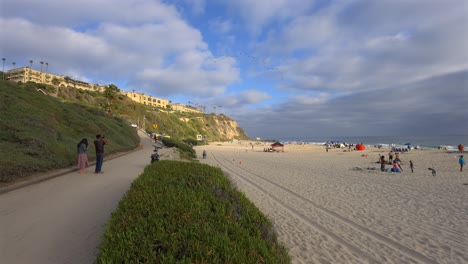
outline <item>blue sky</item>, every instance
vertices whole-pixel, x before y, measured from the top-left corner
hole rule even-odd
[[[178,0],[168,1],[146,0],[86,0],[73,2],[57,0],[5,0],[0,3],[0,54],[6,58],[5,69],[11,69],[13,60],[17,67],[28,66],[29,60],[34,60],[33,68],[40,69],[39,61],[49,62],[49,71],[92,83],[107,84],[113,83],[123,90],[134,90],[180,103],[204,105],[206,112],[224,113],[235,119],[251,138],[299,138],[323,136],[422,135],[459,135],[468,133],[468,8],[465,0],[336,0],[240,0],[234,1],[210,0]]]

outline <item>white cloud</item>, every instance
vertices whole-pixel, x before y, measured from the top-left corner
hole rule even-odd
[[[278,31],[271,31],[267,38],[255,47],[271,57],[279,57],[280,66],[290,85],[282,85],[291,89],[306,90],[341,89],[369,90],[386,88],[389,84],[402,84],[447,73],[449,68],[453,72],[468,69],[468,54],[465,49],[468,44],[468,35],[463,23],[467,21],[467,15],[455,6],[441,5],[447,12],[440,12],[434,7],[439,7],[435,1],[429,3],[430,9],[426,6],[419,8],[413,4],[404,2],[384,2],[380,4],[364,1],[358,1],[349,3],[338,2],[312,14],[298,17],[285,24]],[[402,9],[407,16],[401,19],[399,13]],[[291,60],[298,51],[303,54]]]
[[[239,0],[235,1],[230,1],[228,5],[230,9],[235,9],[245,22],[245,27],[250,31],[257,34],[262,28],[266,26],[274,20],[283,21],[297,16],[306,13],[314,7],[314,1],[308,0],[259,0],[255,1],[245,0]]]
[[[96,1],[92,0],[72,1],[51,0],[37,1],[33,0],[15,1],[8,0],[2,2],[2,17],[7,18],[21,17],[36,24],[49,25],[59,25],[78,28],[80,27],[103,23],[118,23],[128,25],[136,25],[144,23],[156,23],[160,21],[178,20],[180,18],[175,7],[156,1],[151,1],[141,0],[137,1],[115,0],[104,0]]]
[[[124,2],[115,3],[127,9],[124,16],[119,18],[120,11],[89,28],[83,28],[78,31],[66,26],[58,25],[50,26],[46,23],[32,23],[41,16],[36,15],[28,20],[17,18],[1,18],[0,25],[3,33],[10,36],[9,41],[2,43],[2,48],[9,60],[16,60],[19,68],[31,59],[47,61],[50,65],[49,70],[54,73],[67,75],[96,83],[97,81],[113,83],[119,82],[124,84],[123,90],[141,89],[146,92],[158,96],[167,96],[175,93],[211,95],[222,93],[230,83],[235,82],[239,77],[239,71],[234,62],[226,60],[213,66],[209,65],[214,58],[200,32],[183,21],[174,8],[153,1],[142,1],[135,3],[133,8]],[[92,12],[84,12],[84,17],[92,17],[94,12],[103,11],[105,5],[101,2],[96,4]],[[165,14],[153,20],[150,14],[156,14]],[[66,9],[64,13],[73,13],[78,11]],[[73,18],[68,18],[65,24],[73,22]],[[83,6],[68,6],[80,10]],[[127,19],[135,22],[129,24]],[[40,7],[38,13],[43,11]],[[84,2],[84,6],[90,3]]]
[[[220,18],[218,18],[209,22],[210,25],[210,29],[215,32],[221,34],[226,34],[230,32],[232,30],[233,26],[232,21],[230,20],[224,20]]]
[[[204,13],[205,11],[205,0],[185,0],[186,3],[190,6],[191,6],[191,10],[192,14],[196,15],[200,15]]]
[[[248,104],[255,104],[271,98],[271,97],[272,96],[267,93],[261,91],[255,90],[244,90],[239,93],[240,97],[242,102],[244,102]]]

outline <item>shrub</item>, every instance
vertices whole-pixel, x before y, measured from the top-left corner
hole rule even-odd
[[[191,158],[196,158],[196,151],[189,145],[178,140],[169,138],[163,137],[162,142],[163,140],[163,144],[168,147],[175,147],[182,151],[182,156],[187,156]]]
[[[200,142],[195,139],[191,138],[185,138],[187,139],[183,139],[182,141],[187,144],[193,146],[197,146],[199,143]]]
[[[219,168],[192,162],[160,161],[147,167],[144,172],[133,184],[121,201],[108,223],[97,259],[97,263],[263,263],[289,263],[290,259],[283,245],[279,243],[270,221],[241,193],[235,190]]]

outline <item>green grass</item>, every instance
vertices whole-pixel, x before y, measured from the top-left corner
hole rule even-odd
[[[184,159],[191,160],[196,159],[196,151],[188,144],[176,139],[168,138],[162,138],[162,140],[163,144],[167,147],[176,147],[179,151],[182,159]]]
[[[106,146],[106,154],[130,150],[136,148],[140,140],[135,129],[131,128],[124,120],[106,114],[97,109],[70,102],[63,102],[56,98],[37,92],[31,84],[20,85],[2,81],[0,85],[0,157],[0,182],[8,182],[32,174],[75,165],[77,162],[76,145],[83,138],[87,138],[90,144],[88,154],[91,160],[95,158],[93,142],[97,133],[105,134],[110,142],[110,145]]]
[[[283,245],[278,242],[270,221],[241,193],[235,190],[219,168],[193,162],[161,161],[147,167],[142,175],[132,184],[131,188],[121,200],[117,209],[113,214],[107,226],[96,263],[289,263],[290,259]]]
[[[96,134],[105,134],[110,143],[106,148],[107,154],[134,149],[139,141],[136,131],[130,127],[129,123],[143,123],[142,116],[146,117],[145,130],[150,133],[168,134],[176,141],[177,146],[181,152],[181,158],[192,159],[196,156],[193,150],[186,147],[183,141],[188,142],[199,134],[205,135],[209,141],[228,140],[219,132],[228,129],[235,129],[239,132],[237,138],[244,139],[248,138],[242,129],[235,126],[225,127],[233,122],[229,117],[222,115],[182,113],[162,113],[160,109],[136,103],[123,95],[117,95],[111,102],[111,115],[105,112],[109,106],[108,101],[101,93],[71,88],[56,88],[49,85],[32,83],[18,84],[6,81],[0,80],[0,156],[0,183],[14,181],[20,178],[38,173],[66,167],[76,164],[76,144],[83,138],[87,138],[92,145],[88,153],[91,160],[95,158],[94,150],[92,144]],[[36,90],[40,89],[54,96],[48,96]],[[153,123],[158,125],[157,130],[152,127]]]

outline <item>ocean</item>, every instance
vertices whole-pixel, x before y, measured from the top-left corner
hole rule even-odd
[[[298,139],[300,138],[287,138],[279,139],[280,141],[285,143],[290,142],[303,142],[311,144],[322,144],[331,141],[336,141],[353,144],[362,143],[365,145],[389,145],[393,144],[398,145],[403,145],[409,143],[414,147],[417,146],[424,148],[436,148],[439,146],[446,146],[450,148],[456,148],[459,144],[468,145],[468,135],[447,135],[443,136],[378,136],[344,137],[312,137],[314,136]]]

